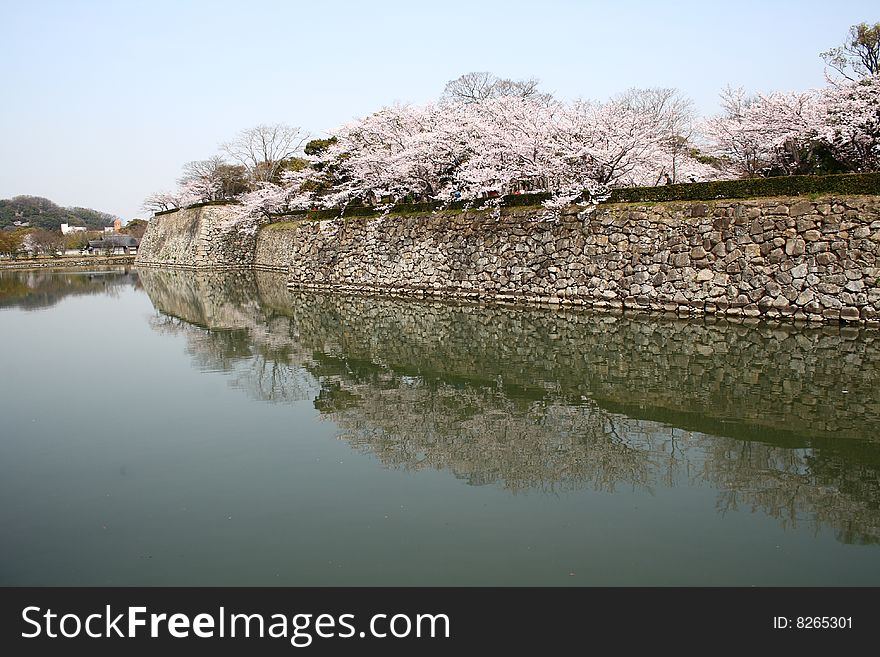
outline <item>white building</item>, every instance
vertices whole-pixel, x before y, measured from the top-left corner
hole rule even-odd
[[[86,227],[72,226],[66,223],[61,223],[61,231],[63,235],[67,235],[73,233],[80,232],[84,232],[88,229]]]

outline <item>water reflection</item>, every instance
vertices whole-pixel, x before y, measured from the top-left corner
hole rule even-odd
[[[234,383],[260,399],[277,402],[311,399],[321,415],[333,421],[352,448],[375,454],[387,467],[446,470],[474,485],[497,484],[512,491],[587,488],[610,492],[618,488],[707,487],[716,491],[718,512],[744,508],[765,513],[787,526],[830,526],[844,543],[880,542],[880,333],[842,326],[809,329],[761,324],[701,323],[651,317],[598,316],[576,311],[471,306],[290,292],[282,275],[265,273],[198,274],[142,270],[142,284],[160,313],[153,322],[157,330],[184,334],[199,368],[230,373]]]
[[[66,297],[74,295],[117,294],[122,286],[140,287],[137,273],[126,268],[96,268],[90,271],[37,270],[31,271],[0,270],[0,308],[17,308],[25,310],[40,310],[54,306]]]

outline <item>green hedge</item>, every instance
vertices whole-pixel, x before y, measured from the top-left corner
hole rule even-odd
[[[792,176],[680,184],[652,187],[628,188],[620,188],[613,190],[611,196],[606,202],[636,202],[689,201],[820,194],[859,195],[880,195],[880,173],[863,173],[819,176]]]

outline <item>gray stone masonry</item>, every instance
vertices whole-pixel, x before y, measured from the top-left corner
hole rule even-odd
[[[463,211],[322,220],[301,219],[263,226],[257,231],[223,228],[224,206],[212,206],[160,216],[158,225],[152,222],[139,251],[137,264],[203,269],[250,268],[287,272],[291,288],[422,297],[450,297],[482,301],[588,306],[599,309],[632,309],[683,314],[880,324],[880,196],[847,197],[826,196],[692,202],[605,204],[586,214],[573,207],[550,219],[542,208],[511,208],[500,211]]]

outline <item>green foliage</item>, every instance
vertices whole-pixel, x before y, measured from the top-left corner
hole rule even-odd
[[[862,78],[880,73],[880,22],[872,25],[863,22],[851,27],[848,35],[843,45],[829,50],[820,54],[827,64],[849,79],[854,79],[852,74]]]
[[[538,193],[506,195],[503,199],[502,205],[505,207],[513,207],[532,206],[539,205],[551,198],[552,194],[545,192]]]
[[[131,235],[137,238],[142,238],[146,230],[148,223],[146,220],[140,219],[134,219],[127,222],[125,226],[122,228],[121,232],[125,234]]]
[[[293,157],[284,160],[279,163],[276,173],[271,177],[271,181],[277,184],[281,184],[283,174],[286,172],[297,172],[309,168],[312,164],[306,159],[297,157]]]
[[[312,156],[316,156],[320,155],[330,146],[338,142],[336,137],[331,137],[326,139],[313,139],[306,144],[304,148],[304,154]]]
[[[719,169],[723,163],[722,159],[705,153],[694,147],[688,149],[688,155],[701,164],[712,166]]]
[[[63,208],[69,215],[76,219],[64,222],[73,225],[84,226],[91,230],[97,230],[107,226],[112,226],[116,218],[114,215],[93,209],[77,207]]]
[[[23,235],[22,231],[18,231],[0,230],[0,255],[15,256],[21,248]]]
[[[340,181],[336,173],[337,165],[333,163],[323,162],[317,162],[311,163],[304,160],[314,171],[320,173],[308,180],[301,186],[300,191],[310,191],[319,196],[333,188]],[[304,154],[311,156],[320,156],[332,145],[338,142],[336,136],[326,139],[315,139],[308,142],[304,148]],[[348,155],[342,155],[343,160]]]
[[[255,172],[256,180],[268,181],[276,184],[280,184],[282,180],[282,175],[287,171],[299,171],[309,167],[311,162],[303,158],[295,157],[290,157],[275,163],[269,163],[263,162],[256,165],[254,170]],[[253,184],[247,189],[254,189]]]
[[[792,140],[785,143],[777,152],[777,159],[761,172],[763,177],[794,176],[820,176],[834,174],[852,173],[856,170],[837,159],[833,150],[828,144],[816,139],[802,144]]]
[[[96,239],[99,235],[96,233],[80,232],[74,232],[63,237],[63,245],[65,249],[73,249],[82,250],[87,246],[90,239]]]
[[[250,190],[246,167],[240,165],[220,164],[215,168],[215,174],[220,185],[219,193],[222,198],[233,198]]]
[[[279,168],[280,172],[289,171],[297,172],[305,169],[310,166],[309,160],[302,158],[295,157],[283,160]]]
[[[880,173],[863,173],[857,174],[814,176],[791,176],[680,184],[652,187],[614,189],[608,202],[642,202],[705,200],[819,194],[860,195],[880,195]]]

